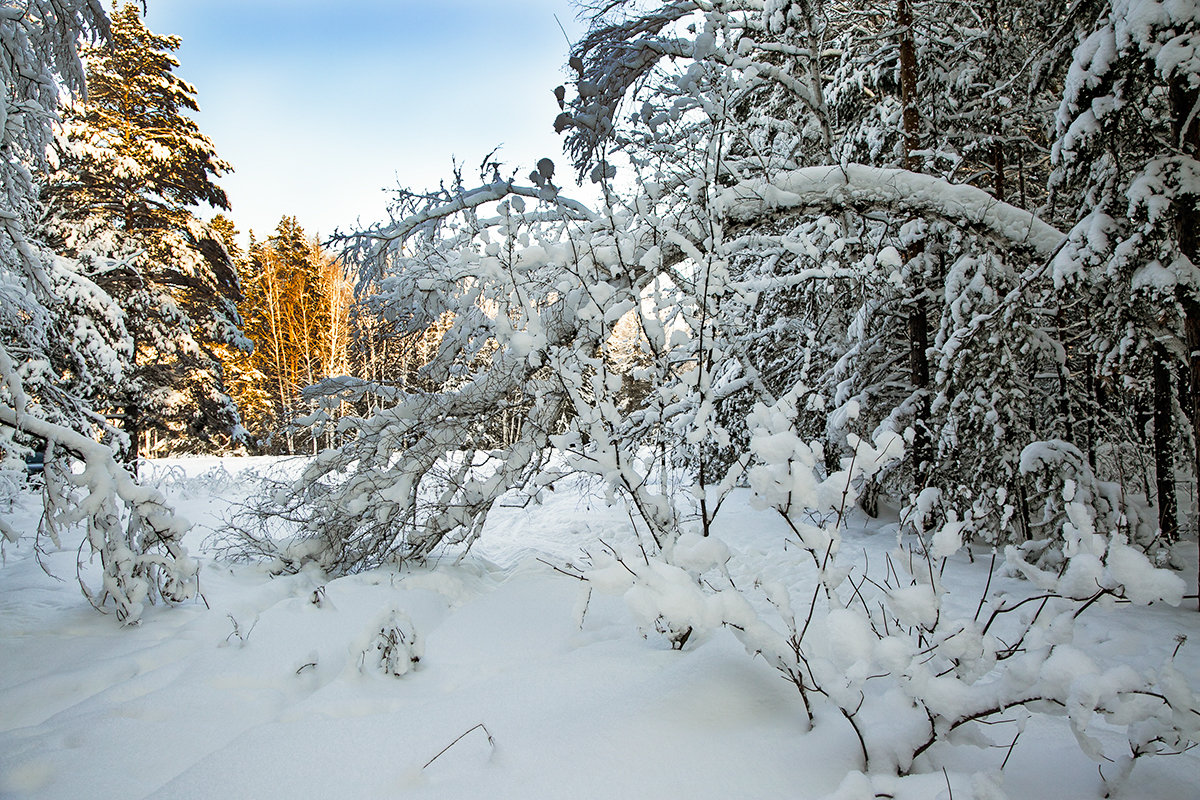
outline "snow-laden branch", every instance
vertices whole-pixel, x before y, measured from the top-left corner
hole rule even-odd
[[[800,211],[818,208],[850,208],[860,211],[869,208],[886,208],[918,214],[932,214],[964,227],[980,228],[1013,245],[1030,249],[1042,257],[1051,257],[1065,239],[1065,234],[1029,212],[1001,201],[981,189],[901,169],[879,168],[858,164],[848,164],[843,166],[823,166],[803,168],[777,175],[768,182],[761,180],[742,182],[721,192],[717,199],[718,211],[731,220],[749,222],[781,211]]]
[[[25,269],[37,291],[46,296],[52,296],[52,284],[40,257],[26,237],[21,221],[17,215],[0,207],[0,227],[8,236],[12,245],[19,257],[20,263]]]
[[[389,243],[404,240],[413,233],[432,223],[469,209],[473,209],[488,203],[499,202],[512,194],[542,200],[548,200],[547,188],[531,186],[520,186],[509,180],[499,180],[488,184],[450,196],[443,202],[430,203],[424,208],[390,224],[365,232],[364,237]],[[562,209],[567,218],[582,220],[595,220],[596,214],[580,202],[554,194],[551,201]]]
[[[4,346],[0,345],[0,374],[8,396],[0,395],[0,424],[48,442],[48,472],[53,452],[60,449],[83,462],[82,473],[64,469],[60,477],[66,486],[83,488],[83,496],[49,491],[53,480],[47,477],[47,512],[43,524],[57,544],[57,526],[84,523],[87,528],[87,540],[94,552],[100,555],[103,567],[103,584],[99,590],[92,590],[80,579],[84,595],[99,609],[112,600],[118,619],[127,624],[137,623],[146,603],[161,599],[176,603],[196,595],[198,566],[180,543],[190,525],[172,511],[161,492],[138,483],[115,459],[113,449],[70,428],[45,419],[27,409],[29,400],[22,387],[15,363]]]

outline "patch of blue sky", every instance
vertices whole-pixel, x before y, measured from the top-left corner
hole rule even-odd
[[[472,168],[496,145],[509,168],[527,170],[543,155],[561,162],[561,142],[551,128],[558,109],[550,91],[563,80],[568,46],[559,22],[573,39],[583,31],[568,0],[434,0],[426,3],[409,0],[148,0],[146,23],[154,32],[181,36],[179,75],[196,86],[201,111],[196,120],[236,171],[220,180],[234,205],[231,215],[242,231],[253,229],[260,238],[269,234],[283,214],[295,215],[308,230],[328,235],[336,228],[383,218],[389,189],[399,183],[426,188],[449,176],[452,157]]]

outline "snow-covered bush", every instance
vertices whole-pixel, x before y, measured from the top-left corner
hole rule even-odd
[[[811,721],[818,704],[834,710],[857,734],[865,771],[899,773],[931,768],[944,745],[979,739],[981,724],[1046,711],[1067,715],[1086,752],[1099,754],[1089,731],[1096,715],[1126,729],[1129,747],[1118,773],[1141,756],[1187,748],[1198,739],[1196,697],[1171,665],[1141,677],[1088,653],[1074,641],[1074,619],[1107,603],[1180,602],[1183,585],[1141,552],[1154,541],[1122,486],[1125,453],[1145,433],[1146,376],[1102,367],[1096,358],[1146,351],[1146,317],[1118,327],[1122,342],[1096,340],[1109,305],[1164,288],[1141,240],[1110,254],[1107,222],[1064,233],[1053,223],[1078,220],[1075,207],[1060,217],[1004,190],[1004,147],[1037,154],[1049,130],[1019,131],[1050,121],[1029,97],[1023,109],[988,109],[1004,95],[970,76],[1024,80],[1026,66],[979,55],[1012,32],[995,14],[956,46],[972,18],[913,20],[911,3],[897,3],[895,21],[821,3],[609,3],[571,59],[577,98],[557,91],[574,166],[600,186],[594,211],[559,194],[551,161],[542,160],[524,185],[488,167],[480,186],[400,193],[390,221],[344,238],[346,253],[379,311],[406,333],[446,326],[438,350],[410,387],[338,380],[323,390],[381,410],[337,423],[347,442],[316,456],[298,481],[279,484],[233,546],[295,571],[309,560],[334,573],[429,556],[442,547],[469,548],[501,495],[517,491],[534,499],[567,473],[585,474],[628,508],[637,547],[596,550],[579,578],[625,597],[641,628],[682,650],[725,626],[795,685]],[[785,520],[800,554],[790,573],[736,586],[725,568],[729,553],[708,535],[724,501],[738,484],[749,484],[755,505]],[[855,572],[840,559],[841,526],[859,498],[883,487],[901,507],[904,536],[886,562]],[[989,544],[1037,592],[1016,601],[983,585],[971,599],[948,595],[942,573],[971,539]],[[1087,128],[1091,73],[1065,78],[1060,139]],[[1178,435],[1169,417],[1181,398],[1159,353],[1164,418],[1155,419],[1156,449]],[[1112,256],[1141,277],[1106,275],[1114,292],[1096,301],[1082,277]],[[1174,190],[1130,196],[1136,219],[1158,220],[1155,197],[1188,195]],[[1181,305],[1193,294],[1192,266],[1176,258],[1170,271]],[[920,89],[937,90],[939,128],[931,132],[918,110]],[[522,422],[500,447],[488,425],[516,409]],[[1089,189],[1052,183],[1061,202],[1082,204]],[[939,66],[914,79],[920,54]],[[987,115],[997,129],[972,131]],[[1082,44],[1075,60],[1097,56]]]
[[[80,584],[89,601],[101,611],[111,604],[117,619],[126,624],[136,623],[147,605],[160,601],[181,602],[196,595],[199,564],[189,557],[180,540],[190,525],[175,514],[160,491],[140,483],[116,460],[112,449],[70,429],[33,417],[23,419],[0,405],[0,421],[29,432],[47,442],[43,489],[45,508],[39,527],[39,536],[45,536],[55,547],[62,547],[61,531],[70,526],[84,525],[87,537],[81,545]],[[100,585],[90,585],[81,561],[85,544],[101,561]],[[0,350],[0,367],[4,366],[4,354]]]
[[[417,667],[424,653],[424,645],[408,615],[395,608],[385,611],[370,628],[365,644],[352,645],[361,670],[371,672],[376,672],[394,677],[401,677]]]
[[[1139,515],[1135,502],[1124,496],[1122,487],[1118,483],[1100,481],[1091,470],[1083,453],[1068,442],[1054,440],[1031,444],[1020,454],[1020,473],[1025,479],[1027,496],[1036,500],[1035,507],[1043,509],[1039,518],[1030,520],[1029,539],[1017,545],[1030,559],[1056,568],[1064,557],[1063,551],[1071,546],[1067,536],[1074,527],[1070,523],[1071,509],[1083,505],[1097,526],[1106,531],[1119,531],[1143,551],[1155,553],[1164,562],[1166,554],[1153,523],[1144,513]]]
[[[991,580],[972,598],[952,595],[943,574],[963,545],[963,523],[953,518],[925,540],[901,541],[884,564],[850,570],[839,557],[841,514],[865,476],[900,455],[898,442],[863,445],[844,471],[821,480],[812,448],[769,432],[771,411],[759,408],[758,452],[764,463],[748,472],[757,501],[785,515],[802,554],[783,576],[763,576],[751,586],[735,586],[729,575],[730,549],[720,541],[687,533],[660,554],[609,549],[593,554],[579,576],[597,591],[622,595],[642,630],[663,634],[677,650],[724,627],[795,685],[810,723],[821,716],[818,706],[831,706],[853,730],[861,748],[863,771],[879,775],[936,771],[944,748],[961,744],[1015,746],[1031,713],[1066,716],[1083,752],[1101,764],[1101,774],[1111,789],[1124,781],[1138,758],[1182,752],[1200,743],[1200,698],[1169,658],[1155,670],[1139,673],[1120,661],[1106,661],[1076,640],[1075,621],[1091,607],[1114,609],[1117,604],[1181,603],[1185,585],[1175,573],[1156,567],[1116,529],[1099,529],[1086,496],[1064,496],[1062,564],[1044,570],[1025,560],[1020,549],[1008,546],[1003,565],[1029,578],[1034,591],[1020,598],[991,591]],[[1107,750],[1093,733],[1097,719],[1125,732],[1128,750]],[[806,521],[822,510],[830,515],[823,525]],[[987,732],[993,728],[1007,739],[997,743]]]
[[[45,464],[43,493],[45,510],[39,528],[39,536],[45,536],[55,547],[62,547],[61,530],[79,523],[87,528],[85,543],[101,563],[100,585],[90,587],[81,564],[80,585],[90,602],[100,610],[111,604],[117,619],[126,624],[136,623],[147,605],[159,601],[180,602],[196,595],[198,564],[188,556],[180,540],[190,525],[174,513],[159,490],[140,484],[116,459],[113,449],[65,425],[42,418],[39,407],[24,393],[18,370],[5,350],[0,346],[0,375],[5,376],[4,402],[0,404],[0,425],[4,425],[5,449],[11,449],[14,433],[21,433],[44,441]],[[0,531],[11,541],[16,539],[16,532],[5,526]]]

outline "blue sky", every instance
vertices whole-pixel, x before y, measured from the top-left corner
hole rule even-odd
[[[260,239],[270,234],[282,214],[295,215],[308,231],[325,236],[342,227],[383,218],[388,189],[398,182],[424,188],[449,175],[452,156],[474,168],[491,148],[502,144],[501,159],[525,173],[544,155],[562,164],[560,140],[551,127],[558,110],[551,89],[565,80],[567,45],[559,21],[573,40],[583,31],[568,0],[340,0],[147,0],[146,24],[153,32],[181,36],[179,75],[196,86],[201,111],[196,120],[236,171],[220,180],[234,206],[231,215],[243,232],[252,228]]]

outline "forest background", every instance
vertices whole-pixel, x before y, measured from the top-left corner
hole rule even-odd
[[[966,731],[1033,711],[1066,715],[1084,752],[1113,767],[1104,779],[1118,786],[1142,756],[1188,753],[1200,740],[1200,702],[1175,663],[1184,634],[1154,671],[1104,663],[1074,645],[1075,620],[1087,611],[1184,602],[1180,571],[1194,566],[1200,401],[1200,7],[1180,0],[1009,3],[615,2],[582,8],[588,24],[554,96],[566,167],[547,157],[514,171],[489,154],[474,172],[457,165],[439,187],[395,189],[387,220],[334,236],[328,253],[291,216],[243,250],[230,216],[198,217],[200,206],[229,211],[219,180],[230,170],[192,118],[197,92],[176,73],[178,40],[148,31],[136,4],[106,14],[95,0],[35,0],[0,6],[4,98],[0,264],[0,475],[23,488],[35,453],[44,458],[35,552],[63,552],[64,536],[83,530],[77,576],[89,603],[134,626],[152,607],[200,599],[200,564],[182,544],[189,526],[141,475],[145,457],[183,451],[310,454],[291,476],[266,478],[220,536],[218,557],[259,562],[272,573],[337,579],[360,571],[425,568],[449,553],[465,559],[497,506],[538,504],[560,487],[596,492],[629,516],[619,547],[600,539],[580,562],[550,566],[595,591],[620,594],[641,625],[677,650],[724,629],[794,686],[808,726],[827,714],[852,730],[862,771],[894,777],[937,768],[939,747]],[[732,551],[714,535],[719,514],[743,501],[785,527],[794,559],[734,580]],[[421,661],[415,633],[398,610],[356,654],[397,678]],[[894,524],[894,546],[870,565],[846,564],[840,545],[849,517]],[[1086,731],[1094,716],[1122,730],[1123,755],[1110,758]],[[979,597],[943,579],[958,556],[977,563]],[[567,196],[565,170],[595,187],[591,203]],[[1022,581],[1023,599],[993,588],[993,579]],[[24,534],[0,517],[4,540],[20,544]]]
[[[748,466],[752,405],[792,399],[795,433],[815,442],[830,473],[857,435],[904,434],[907,453],[863,488],[870,511],[880,493],[904,508],[955,514],[986,540],[1038,540],[1064,513],[1055,487],[1063,478],[1087,487],[1097,514],[1117,517],[1142,547],[1169,546],[1195,520],[1197,427],[1200,423],[1200,306],[1196,302],[1197,74],[1189,45],[1194,15],[1170,3],[1081,4],[1065,16],[1033,2],[954,15],[900,0],[887,12],[840,4],[771,3],[761,10],[672,4],[647,12],[621,5],[582,11],[590,27],[569,61],[575,79],[554,90],[568,158],[602,195],[597,213],[561,196],[552,160],[539,161],[525,190],[489,154],[480,166],[481,195],[460,166],[440,189],[395,191],[390,222],[340,236],[330,254],[285,213],[272,235],[243,249],[229,216],[200,221],[198,208],[229,209],[218,180],[230,170],[195,123],[196,91],[176,73],[178,38],[151,33],[134,3],[115,10],[111,24],[95,2],[4,17],[23,71],[9,64],[6,351],[6,469],[39,441],[66,439],[19,420],[35,418],[97,440],[128,464],[145,455],[226,451],[313,453],[365,436],[362,422],[402,395],[453,398],[480,368],[499,376],[514,348],[495,312],[504,307],[516,326],[532,313],[519,279],[489,295],[486,275],[455,272],[465,230],[490,257],[489,228],[527,248],[533,234],[477,216],[509,194],[533,198],[547,219],[593,223],[607,214],[613,245],[651,253],[658,266],[628,265],[600,302],[603,329],[569,334],[600,352],[601,362],[579,356],[576,376],[613,373],[580,396],[564,383],[558,409],[528,428],[557,436],[600,423],[627,446],[666,447],[701,486],[716,486]],[[525,360],[531,371],[475,412],[481,431],[450,430],[457,447],[513,447],[545,392],[527,383],[556,346],[540,322],[520,334],[551,349]],[[406,284],[412,253],[456,282],[435,303]],[[796,171],[824,163],[838,169],[816,190]],[[687,426],[662,416],[689,384]],[[75,91],[55,129],[35,109],[57,110],[60,88]],[[70,30],[101,37],[74,60]],[[617,230],[639,214],[642,233]]]

